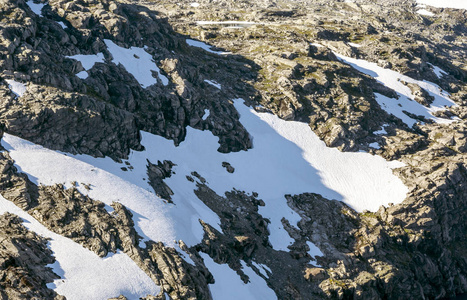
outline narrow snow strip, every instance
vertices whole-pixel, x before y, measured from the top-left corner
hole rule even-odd
[[[104,56],[101,52],[97,54],[93,55],[86,55],[80,54],[72,56],[67,56],[67,59],[68,58],[80,61],[82,65],[85,70],[78,73],[75,75],[82,79],[87,79],[88,75],[87,71],[93,67],[95,63],[100,62],[105,62]]]
[[[211,49],[213,47],[205,43],[200,41],[189,39],[187,39],[186,42],[189,46],[201,48],[208,52],[221,55],[229,54],[229,52],[215,51]]]
[[[132,300],[138,299],[149,294],[155,295],[161,290],[126,254],[119,252],[102,259],[94,253],[69,239],[54,233],[49,230],[27,213],[16,206],[11,202],[0,196],[0,214],[7,212],[15,214],[22,218],[26,227],[40,235],[50,239],[49,246],[53,252],[56,259],[55,263],[50,265],[55,273],[61,277],[47,286],[70,300],[91,299],[102,300],[117,296],[121,294]]]
[[[110,40],[106,39],[104,41],[110,53],[112,54],[114,63],[123,65],[128,72],[132,74],[143,87],[147,87],[158,82],[152,75],[152,71],[156,71],[163,85],[168,85],[169,81],[167,77],[161,74],[160,70],[153,60],[152,57],[144,48],[132,47],[128,49],[120,47]]]
[[[5,80],[8,84],[9,89],[18,97],[19,97],[23,96],[27,89],[27,87],[22,83],[12,80],[6,79],[8,80]]]
[[[203,114],[202,120],[206,120],[209,116],[210,114],[210,110],[206,109],[204,111],[204,116]]]
[[[442,0],[444,1],[436,0],[417,0],[418,3],[427,5],[435,7],[444,8],[466,9],[467,9],[467,1],[463,0]]]
[[[249,299],[253,300],[264,299],[277,299],[277,297],[273,291],[267,286],[266,282],[242,261],[243,272],[250,278],[250,282],[246,284],[242,281],[239,275],[226,264],[216,264],[207,254],[201,253],[201,255],[206,265],[212,274],[215,280],[214,284],[209,285],[213,299],[234,300],[240,299],[245,300]]]
[[[428,16],[434,16],[435,14],[425,9],[419,9],[421,10],[417,10],[417,13],[421,15]]]
[[[323,48],[324,46],[318,43],[309,43],[312,45],[318,48]]]
[[[219,89],[223,88],[220,86],[222,85],[214,81],[208,80],[204,80],[205,82]]]
[[[269,278],[269,277],[266,271],[267,271],[271,272],[269,268],[266,266],[261,264],[255,263],[257,262],[252,261],[252,264],[258,269],[261,274],[267,278]]]
[[[362,47],[362,45],[354,43],[348,42],[347,44],[353,47],[358,48]]]
[[[56,22],[64,29],[68,28],[66,27],[68,26],[64,25],[66,24],[61,21]]]
[[[448,97],[448,93],[444,91],[436,84],[426,81],[419,81],[406,76],[392,70],[383,68],[374,63],[363,60],[348,57],[335,53],[340,60],[350,65],[361,72],[371,76],[384,85],[392,89],[398,93],[400,97],[399,99],[391,99],[381,95],[377,95],[377,101],[383,109],[399,118],[411,127],[418,121],[404,114],[403,111],[406,111],[416,115],[420,115],[428,119],[431,119],[438,123],[450,123],[455,120],[441,118],[433,116],[432,113],[441,110],[446,110],[445,106],[450,106],[457,105]],[[400,81],[417,84],[435,98],[430,107],[426,107],[416,102],[410,89]]]
[[[259,24],[255,22],[243,21],[196,21],[197,25],[221,25],[225,24],[230,25],[252,25]]]
[[[46,4],[40,3],[35,3],[31,0],[30,0],[26,2],[26,3],[35,14],[41,16],[42,18],[42,9],[45,5]]]

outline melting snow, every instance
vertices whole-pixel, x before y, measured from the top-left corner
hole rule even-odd
[[[152,75],[153,70],[157,72],[161,81],[162,81],[163,85],[168,85],[169,81],[167,77],[161,74],[160,70],[153,60],[151,55],[146,52],[144,48],[132,47],[128,49],[120,47],[110,40],[106,39],[104,41],[110,53],[112,54],[114,63],[123,65],[128,72],[132,74],[143,87],[147,87],[158,82]]]
[[[35,3],[31,0],[30,0],[27,2],[26,3],[35,14],[41,16],[42,18],[42,8],[46,5],[42,3]]]
[[[229,54],[229,52],[215,51],[211,49],[213,47],[205,43],[200,41],[189,39],[187,39],[186,42],[189,46],[201,48],[208,52],[222,55]]]
[[[442,0],[444,1],[436,0],[417,0],[418,3],[428,5],[435,7],[446,8],[466,9],[467,9],[467,1],[463,0]]]
[[[18,97],[19,97],[23,96],[27,89],[27,87],[22,83],[12,80],[6,79],[8,80],[5,80],[8,84],[9,89]]]
[[[394,99],[375,93],[377,101],[383,109],[399,118],[410,127],[419,121],[408,116],[402,111],[406,111],[416,115],[420,115],[428,119],[433,120],[438,123],[448,123],[453,122],[453,120],[436,117],[431,113],[441,110],[446,110],[445,106],[451,106],[456,105],[453,101],[448,98],[448,93],[444,91],[436,84],[426,81],[420,81],[416,80],[392,70],[383,68],[374,63],[363,60],[348,57],[335,53],[340,60],[350,65],[361,72],[371,76],[384,85],[392,89],[398,93],[400,97],[399,99]],[[430,107],[426,107],[415,101],[410,89],[400,81],[417,84],[435,98]]]
[[[49,246],[56,260],[54,264],[50,265],[55,273],[61,277],[47,286],[53,289],[58,293],[65,296],[69,300],[92,299],[106,299],[122,294],[131,299],[138,299],[149,294],[155,295],[161,290],[126,254],[119,252],[104,258],[100,258],[94,253],[88,250],[71,240],[50,231],[31,216],[16,206],[11,202],[0,196],[0,214],[7,212],[14,213],[24,220],[24,226],[40,235],[50,239]]]

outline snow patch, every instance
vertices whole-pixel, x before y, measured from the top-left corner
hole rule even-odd
[[[206,109],[204,111],[204,116],[203,114],[202,120],[206,120],[209,116],[210,114],[210,110]]]
[[[30,0],[26,2],[26,3],[35,14],[40,16],[41,18],[42,16],[42,8],[46,5],[43,3],[35,3],[31,0]]]
[[[200,4],[195,2],[194,2],[190,4],[191,7],[195,7],[195,8],[200,6]]]
[[[432,120],[438,123],[452,123],[454,120],[435,117],[432,113],[446,109],[446,106],[455,106],[456,104],[448,97],[448,93],[444,91],[436,84],[426,81],[422,81],[416,80],[392,70],[383,68],[374,63],[363,60],[348,57],[335,53],[340,60],[350,65],[359,71],[373,77],[379,82],[397,92],[400,97],[397,99],[392,99],[379,94],[375,94],[377,101],[383,109],[399,118],[410,127],[411,127],[419,121],[408,116],[403,111],[409,112],[415,115],[419,115]],[[417,84],[435,98],[430,107],[426,107],[416,102],[410,89],[400,81]]]
[[[18,97],[22,97],[26,91],[27,89],[27,87],[22,83],[12,80],[7,79],[4,81],[6,81],[10,90]]]
[[[384,124],[381,128],[380,130],[372,132],[374,133],[372,134],[379,135],[383,135],[388,134],[386,130],[385,129],[386,126],[387,128],[388,124]]]
[[[444,1],[436,0],[417,0],[418,3],[427,5],[440,8],[448,8],[463,9],[467,9],[467,1],[463,0],[442,0]]]
[[[310,250],[309,249],[308,253],[316,262],[316,256],[324,256],[324,255],[320,249],[313,243],[309,241],[306,241],[306,243],[308,246]],[[315,266],[321,267],[319,264],[315,263],[314,262]]]
[[[82,71],[76,74],[76,76],[82,79],[87,79],[88,75],[87,71],[93,67],[95,63],[101,62],[104,63],[105,61],[104,55],[101,53],[97,53],[99,54],[91,55],[86,55],[80,54],[72,56],[67,56],[67,59],[68,58],[80,61],[85,71]]]
[[[152,71],[156,71],[163,85],[168,85],[169,81],[167,77],[161,74],[160,70],[152,59],[152,55],[145,51],[145,48],[131,47],[128,49],[116,45],[113,41],[107,39],[103,39],[110,53],[112,54],[114,63],[123,65],[128,72],[132,74],[135,78],[144,88],[157,83],[157,80],[152,75]]]
[[[56,22],[64,29],[68,28],[66,27],[68,26],[64,25],[66,24],[61,21]]]
[[[221,55],[230,54],[230,52],[215,51],[211,49],[213,47],[205,43],[200,41],[189,39],[187,39],[186,42],[189,46],[201,48],[206,51],[212,53]]]
[[[347,44],[353,47],[358,48],[362,47],[362,45],[354,43],[348,42]]]
[[[131,299],[138,299],[149,294],[156,295],[161,290],[127,255],[119,251],[105,258],[101,258],[94,253],[71,240],[50,231],[27,213],[16,206],[11,202],[0,196],[0,214],[9,212],[17,215],[24,220],[24,226],[40,235],[51,239],[48,245],[53,252],[56,262],[50,266],[56,274],[62,277],[47,285],[58,293],[70,300],[89,299],[107,299],[122,294]]]
[[[439,77],[437,78],[440,78],[445,75],[447,75],[447,72],[446,72],[440,68],[431,64],[429,64],[433,69],[434,73]]]
[[[434,16],[435,14],[425,9],[421,9],[417,10],[417,13],[421,15],[428,16]]]
[[[223,88],[220,86],[222,85],[214,81],[209,80],[205,80],[203,81],[219,89]]]
[[[273,291],[267,286],[266,282],[242,261],[241,261],[244,273],[250,278],[250,282],[246,284],[241,280],[239,275],[226,264],[216,264],[206,253],[200,253],[207,267],[212,274],[215,280],[215,283],[210,285],[209,286],[213,299],[234,300],[240,299],[245,300],[249,299],[253,300],[262,299],[277,299],[277,297]]]
[[[380,143],[374,142],[372,143],[371,144],[370,142],[369,147],[376,149],[380,149],[381,148],[379,144]]]

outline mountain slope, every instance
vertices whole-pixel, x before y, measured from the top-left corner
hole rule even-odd
[[[77,299],[169,299],[389,299],[437,299],[467,292],[466,214],[467,208],[465,156],[466,150],[466,11],[416,5],[415,1],[373,1],[237,2],[227,1],[211,2],[52,0],[46,3],[18,0],[0,2],[0,119],[1,125],[0,183],[2,222],[6,232],[0,253],[5,259],[0,269],[6,276],[0,282],[4,298]],[[34,259],[24,253],[32,249]]]

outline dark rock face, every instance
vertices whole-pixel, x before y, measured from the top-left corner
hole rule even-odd
[[[52,255],[52,251],[47,248],[47,240],[28,230],[22,224],[22,220],[18,217],[9,213],[6,213],[0,216],[0,297],[3,299],[47,299],[64,300],[65,298],[45,286],[50,283],[55,279],[60,278],[46,265],[51,264],[55,261]]]
[[[0,32],[3,39],[0,48],[0,64],[3,77],[34,83],[29,85],[28,93],[18,101],[2,86],[2,97],[10,101],[2,101],[2,119],[8,132],[53,149],[96,156],[109,156],[115,159],[126,158],[130,149],[141,150],[139,130],[144,130],[172,139],[177,144],[184,140],[187,125],[204,130],[210,130],[219,137],[219,151],[224,152],[245,150],[252,146],[248,133],[238,121],[239,117],[226,94],[207,87],[200,74],[200,63],[191,57],[200,50],[188,49],[183,39],[171,30],[167,22],[145,7],[120,3],[101,2],[96,6],[93,1],[85,2],[52,1],[43,8],[43,17],[36,16],[23,1],[6,1],[0,8],[3,16]],[[123,47],[145,47],[170,80],[169,86],[163,86],[161,82],[145,89],[122,67],[111,62],[111,56],[102,39],[110,39]],[[83,80],[73,75],[83,70],[81,63],[66,57],[77,54],[93,54],[104,52],[108,63],[98,63],[88,71],[89,77]],[[208,65],[227,64],[222,58],[213,55]],[[206,120],[201,119],[205,108],[215,113],[215,117]],[[68,27],[64,29],[55,21],[63,21]]]
[[[171,196],[173,192],[168,185],[164,183],[163,179],[170,177],[172,173],[171,169],[175,165],[170,161],[165,160],[162,164],[159,160],[157,165],[153,164],[148,161],[147,170],[149,180],[149,184],[151,185],[155,192],[157,196],[172,203]]]

